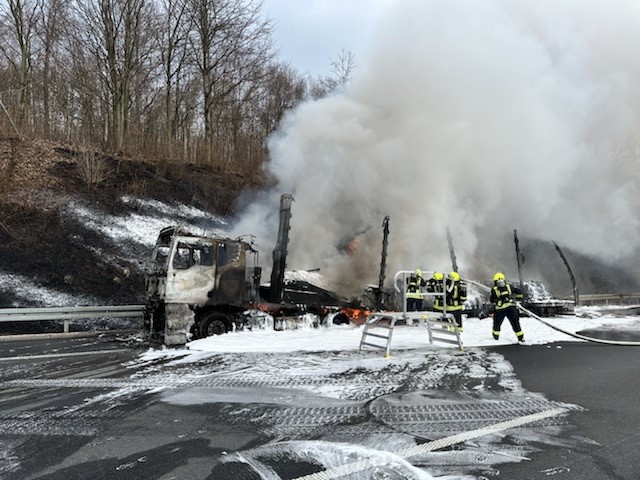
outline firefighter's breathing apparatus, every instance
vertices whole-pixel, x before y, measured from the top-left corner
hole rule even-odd
[[[589,337],[576,333],[570,332],[551,324],[542,318],[521,305],[519,302],[515,302],[516,307],[522,312],[551,328],[555,330],[575,338],[590,342],[610,345],[633,346],[640,346],[640,342],[606,340]],[[490,292],[491,288],[478,282],[471,280],[463,280],[466,282],[475,285],[485,291]]]

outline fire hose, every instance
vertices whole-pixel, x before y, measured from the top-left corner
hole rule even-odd
[[[640,346],[640,342],[606,340],[589,337],[576,333],[567,331],[546,321],[538,315],[523,306],[518,302],[516,302],[516,307],[522,312],[549,327],[564,334],[582,340],[594,343],[625,346]],[[464,280],[465,282],[473,284],[490,293],[490,288],[478,282],[471,280]]]

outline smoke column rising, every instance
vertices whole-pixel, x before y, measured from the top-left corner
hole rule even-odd
[[[288,114],[270,141],[271,171],[280,181],[275,191],[250,207],[237,229],[258,233],[262,250],[270,253],[275,240],[279,194],[292,192],[294,200],[288,268],[302,269],[321,268],[326,275],[359,288],[365,282],[376,283],[380,261],[383,217],[391,215],[387,278],[402,269],[450,270],[445,227],[451,228],[462,276],[488,275],[495,265],[486,265],[476,255],[479,246],[495,245],[497,237],[518,229],[531,237],[553,239],[580,252],[612,260],[631,253],[638,245],[639,210],[637,138],[640,104],[640,9],[635,1],[558,0],[410,0],[391,2],[369,50],[358,62],[356,76],[345,91],[322,100],[306,102]],[[345,255],[344,246],[355,238],[358,249],[356,255]]]

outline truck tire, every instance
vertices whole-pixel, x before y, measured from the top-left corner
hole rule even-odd
[[[349,318],[345,315],[346,314],[340,313],[333,317],[332,324],[337,325],[349,324]]]
[[[200,328],[200,338],[203,338],[214,335],[220,335],[229,332],[231,329],[231,320],[225,315],[213,312],[209,312],[202,315],[199,322]]]

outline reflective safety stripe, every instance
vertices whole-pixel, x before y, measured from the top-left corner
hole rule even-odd
[[[500,305],[496,305],[496,310],[502,310],[510,307],[514,305],[514,304],[510,302]]]
[[[522,331],[517,331],[519,332],[515,332],[515,334],[518,338],[519,337],[524,335],[524,332]]]
[[[494,330],[493,329],[492,334],[497,335],[498,335],[500,334],[500,330]]]
[[[495,295],[497,299],[495,302],[495,310],[501,310],[506,309],[514,305],[510,298],[512,294],[511,287],[508,283],[503,291],[499,286],[494,286],[493,289]],[[503,300],[507,298],[507,301]]]

